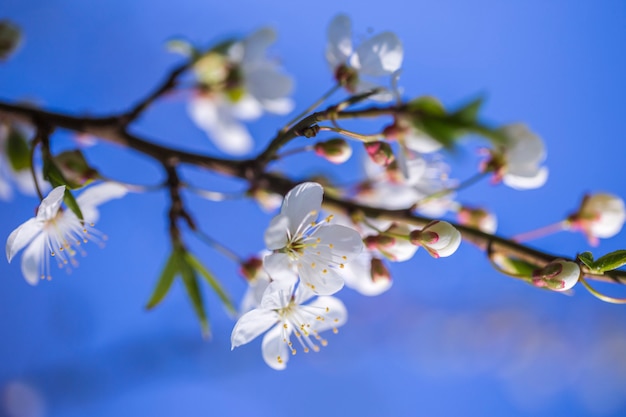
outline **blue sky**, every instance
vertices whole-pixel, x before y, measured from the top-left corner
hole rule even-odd
[[[19,263],[0,263],[0,388],[4,394],[19,381],[35,391],[47,416],[222,415],[449,415],[619,416],[626,412],[625,314],[623,307],[603,304],[580,289],[571,297],[539,291],[497,274],[478,251],[465,244],[454,257],[436,261],[421,252],[411,261],[394,268],[394,287],[381,297],[367,298],[345,289],[340,295],[349,310],[349,321],[319,355],[297,355],[284,372],[272,371],[261,360],[259,340],[231,352],[229,338],[234,321],[222,310],[216,297],[206,291],[214,338],[204,342],[182,287],[177,285],[155,312],[143,309],[168,252],[165,193],[133,194],[104,206],[98,228],[110,237],[104,250],[89,244],[88,255],[71,275],[56,270],[53,281],[31,288],[20,276]],[[295,103],[302,109],[330,87],[332,81],[323,57],[326,25],[338,11],[350,14],[357,34],[393,29],[406,47],[402,81],[407,97],[434,95],[451,107],[479,95],[487,97],[483,118],[495,124],[523,121],[544,138],[548,151],[549,182],[542,189],[520,192],[485,182],[461,194],[462,201],[487,205],[497,213],[502,235],[511,235],[557,221],[574,210],[585,192],[605,191],[626,197],[626,142],[622,126],[626,65],[626,4],[619,1],[592,2],[540,1],[337,2],[319,1],[305,7],[296,2],[220,2],[5,0],[0,14],[22,26],[27,39],[18,54],[0,66],[0,99],[29,100],[48,108],[79,114],[105,114],[125,109],[154,86],[181,58],[164,51],[164,41],[178,35],[205,45],[232,35],[241,36],[269,23],[280,32],[273,52],[296,79]],[[262,249],[262,234],[271,216],[247,200],[215,204],[190,196],[186,197],[202,227],[245,256]],[[158,141],[192,150],[219,153],[187,117],[184,101],[174,97],[150,110],[132,129]],[[85,150],[93,164],[112,177],[135,182],[156,183],[162,174],[151,161],[108,144]],[[235,299],[243,294],[244,283],[236,274],[237,267],[189,236],[190,245],[224,282]],[[0,203],[0,236],[6,236],[33,213],[37,200],[20,196],[10,204]],[[590,248],[582,236],[562,233],[535,242],[549,252],[570,255]],[[453,158],[453,174],[461,178],[477,166],[476,142],[470,142]],[[260,149],[288,117],[271,116],[249,125]],[[278,166],[302,175],[331,169],[321,160],[298,158]],[[623,233],[596,248],[599,254],[626,247]],[[342,178],[356,178],[359,163],[353,161],[331,173]],[[206,176],[192,169],[183,171],[186,178],[209,185]],[[62,132],[53,146],[59,151],[73,145]],[[6,400],[0,400],[0,415],[8,415]],[[232,183],[221,182],[214,186],[227,189]],[[619,293],[620,288],[601,287]]]

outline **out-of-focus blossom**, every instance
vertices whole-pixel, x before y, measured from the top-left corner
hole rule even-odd
[[[497,219],[494,214],[482,208],[476,208],[465,206],[461,206],[457,213],[457,217],[460,224],[478,229],[486,233],[493,234],[497,228]]]
[[[265,111],[278,114],[285,114],[293,110],[293,101],[288,97],[293,89],[293,79],[282,73],[277,63],[266,56],[268,47],[276,40],[276,34],[272,28],[263,28],[242,41],[234,43],[225,51],[219,50],[212,50],[196,61],[193,68],[199,83],[198,92],[191,102],[189,108],[190,114],[195,123],[202,128],[222,151],[236,155],[248,153],[253,148],[253,141],[247,129],[239,120],[255,120]]]
[[[384,32],[366,40],[354,48],[352,38],[352,24],[350,18],[345,15],[337,15],[330,23],[327,30],[327,37],[326,58],[338,83],[350,92],[357,94],[381,87],[366,78],[390,76],[400,69],[403,58],[403,47],[397,36],[392,32]],[[383,92],[372,96],[373,99],[386,101],[391,99],[392,95],[388,92]]]
[[[626,218],[626,210],[624,202],[622,199],[614,195],[606,193],[599,193],[585,196],[580,207],[577,212],[569,216],[567,220],[567,226],[574,230],[580,230],[585,234],[592,245],[598,245],[598,238],[609,238],[614,236],[620,232]]]

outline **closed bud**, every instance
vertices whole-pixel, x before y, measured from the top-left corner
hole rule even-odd
[[[373,282],[391,281],[391,277],[390,273],[388,269],[381,259],[377,258],[372,258],[371,263],[371,278]]]
[[[21,32],[19,28],[11,22],[7,20],[2,20],[0,23],[0,60],[7,59],[19,46],[21,42],[22,38]]]
[[[532,277],[532,282],[535,286],[548,289],[555,291],[565,291],[571,289],[578,281],[581,275],[581,271],[579,265],[573,262],[562,260],[556,260],[544,267],[533,272]]]
[[[359,80],[358,76],[358,72],[354,69],[344,64],[337,67],[334,75],[337,82],[343,87],[347,90],[352,93],[356,92],[356,87]]]
[[[240,274],[248,281],[255,281],[260,273],[263,269],[263,262],[260,258],[256,257],[252,257],[244,261],[240,266]]]
[[[567,221],[570,228],[582,231],[587,236],[592,245],[598,245],[598,238],[609,238],[619,233],[622,228],[626,218],[626,210],[624,202],[621,198],[607,193],[599,193],[585,196],[578,211],[568,217]]]
[[[352,154],[352,147],[343,139],[339,138],[335,138],[324,142],[319,142],[314,145],[315,152],[318,156],[322,157],[335,164],[340,164],[348,160]]]
[[[364,143],[364,146],[367,153],[370,158],[375,164],[386,167],[395,159],[391,146],[387,142],[381,141],[377,141],[375,142]]]
[[[444,221],[433,221],[427,225],[421,230],[412,231],[409,236],[411,241],[414,245],[422,246],[428,251],[430,255],[436,258],[450,256],[457,250],[461,242],[461,233],[449,223]]]
[[[496,216],[484,209],[463,206],[458,212],[457,216],[459,223],[463,224],[463,225],[475,228],[484,232],[492,234],[496,231],[497,225],[497,221]]]
[[[76,150],[72,151],[66,151],[54,157],[55,163],[61,172],[67,183],[72,189],[81,187],[98,178],[99,175],[97,171],[88,165],[88,163],[80,150]]]

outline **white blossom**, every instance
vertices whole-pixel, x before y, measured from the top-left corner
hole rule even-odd
[[[21,249],[26,248],[22,256],[21,270],[27,282],[35,286],[40,279],[46,278],[51,279],[48,255],[54,257],[60,267],[77,265],[75,258],[76,252],[85,253],[80,246],[90,240],[99,241],[101,235],[92,227],[99,217],[98,206],[106,201],[124,196],[128,189],[116,183],[103,183],[89,188],[76,198],[84,218],[83,222],[70,210],[61,208],[66,189],[64,185],[54,188],[41,203],[37,211],[36,216],[26,221],[11,233],[7,240],[6,249],[6,255],[9,263]]]
[[[297,186],[286,195],[280,212],[271,222],[265,233],[265,241],[267,248],[274,252],[264,258],[264,266],[273,280],[290,279],[295,268],[302,283],[316,294],[329,295],[338,291],[343,287],[344,281],[338,271],[362,251],[363,245],[359,233],[348,227],[330,223],[332,214],[318,223],[317,219],[320,212],[323,195],[323,187],[317,183],[307,182]]]
[[[352,93],[361,93],[380,87],[373,82],[366,79],[369,77],[377,77],[390,76],[400,69],[403,58],[403,47],[397,36],[392,32],[384,32],[366,40],[354,49],[352,39],[352,24],[349,17],[345,15],[338,15],[330,23],[327,30],[327,37],[326,58],[337,81]],[[371,98],[387,101],[392,98],[390,93],[386,92],[375,95]]]
[[[547,265],[545,268],[538,270],[533,273],[532,282],[535,286],[548,289],[555,291],[566,291],[574,287],[580,278],[581,272],[579,265],[570,261],[560,260],[556,260]]]
[[[523,124],[512,124],[502,128],[501,131],[506,139],[505,143],[498,150],[492,151],[492,158],[486,165],[495,171],[497,179],[501,179],[507,185],[515,189],[521,190],[538,188],[544,185],[548,177],[548,169],[541,165],[547,157],[543,141]]]
[[[204,130],[222,151],[232,154],[245,154],[253,148],[252,138],[246,127],[238,120],[255,120],[265,111],[278,114],[285,114],[293,110],[293,102],[288,96],[293,89],[293,79],[280,71],[278,64],[266,56],[268,47],[276,40],[276,34],[272,28],[263,28],[245,39],[230,46],[225,54],[213,51],[198,60],[194,68],[202,90],[191,102],[189,108],[190,114],[195,123]]]
[[[315,352],[320,351],[320,346],[327,346],[327,341],[320,336],[320,332],[331,329],[336,333],[338,327],[344,324],[347,319],[347,312],[345,307],[339,299],[329,296],[321,296],[307,304],[303,304],[316,295],[301,285],[296,287],[279,282],[274,282],[269,285],[264,294],[260,306],[245,314],[237,321],[231,336],[231,349],[248,343],[269,329],[262,340],[262,353],[264,361],[272,368],[278,370],[284,369],[290,356],[295,354],[300,347],[307,354],[311,349]],[[292,340],[292,335],[296,338],[296,344]]]
[[[577,213],[571,215],[568,219],[568,225],[573,229],[583,231],[592,244],[598,244],[598,238],[609,238],[614,236],[619,233],[623,226],[626,216],[626,210],[624,202],[621,198],[611,194],[605,193],[599,193],[585,197]]]

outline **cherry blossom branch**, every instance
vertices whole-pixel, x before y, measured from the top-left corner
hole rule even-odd
[[[170,221],[183,217],[194,230],[193,222],[182,206],[179,191],[179,183],[176,168],[179,164],[189,164],[229,176],[241,178],[249,182],[252,188],[261,189],[278,193],[283,195],[296,185],[295,181],[264,172],[265,165],[274,158],[280,148],[294,138],[314,133],[314,126],[323,120],[365,118],[395,115],[407,111],[403,106],[379,107],[370,107],[362,110],[337,112],[331,109],[311,114],[293,126],[283,134],[279,133],[258,157],[248,160],[231,160],[196,154],[157,144],[128,132],[120,117],[78,117],[46,111],[30,107],[0,102],[0,116],[39,126],[52,126],[89,134],[110,142],[129,148],[153,158],[164,165],[168,174],[168,183],[172,205],[170,212]],[[504,255],[516,258],[538,266],[545,266],[556,259],[575,260],[570,257],[553,255],[521,244],[499,236],[485,233],[462,225],[452,224],[461,232],[463,239],[477,246],[484,253],[491,243],[494,250]],[[362,213],[365,217],[385,219],[422,227],[430,223],[433,219],[415,215],[409,208],[402,210],[391,210],[363,205],[347,200],[326,196],[324,203],[327,208],[353,213]],[[626,284],[626,271],[617,270],[602,274],[594,273],[582,266],[584,275],[593,280],[614,283]],[[175,229],[174,234],[180,233]]]

